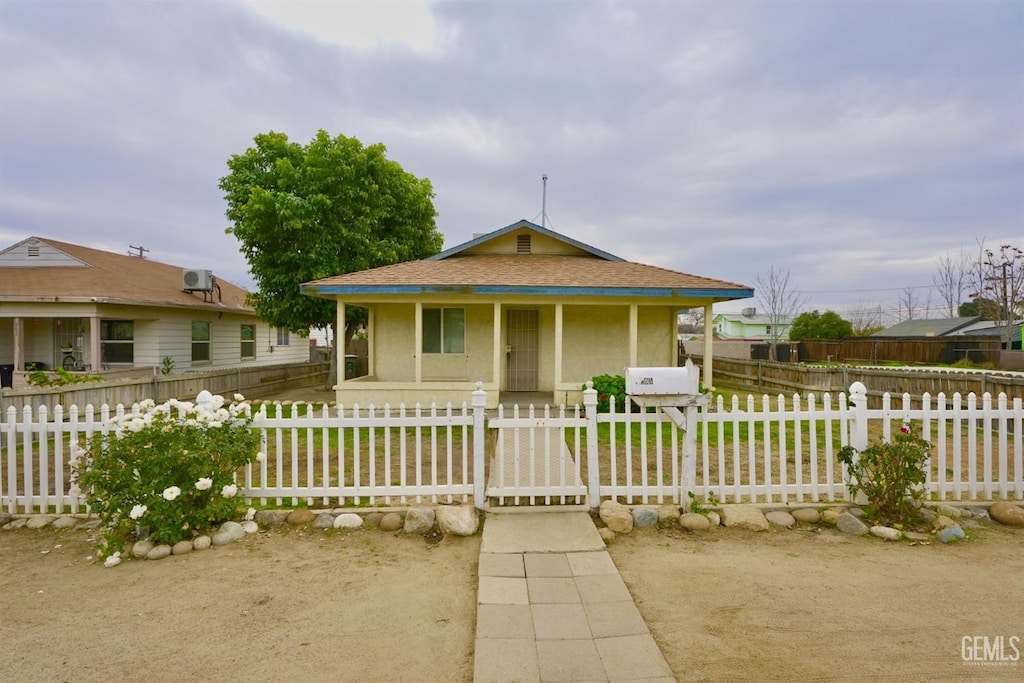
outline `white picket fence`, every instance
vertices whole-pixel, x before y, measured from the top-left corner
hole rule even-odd
[[[846,444],[861,449],[876,438],[889,440],[904,424],[933,445],[926,487],[931,498],[950,501],[1024,499],[1024,409],[1021,397],[927,396],[915,403],[908,394],[895,402],[886,394],[880,409],[868,409],[865,389],[857,382],[848,395],[749,397],[686,410],[688,429],[682,431],[662,412],[596,411],[597,392],[586,390],[582,409],[520,408],[487,417],[485,391],[473,392],[470,404],[423,407],[331,407],[306,404],[259,410],[252,427],[260,431],[266,460],[249,465],[237,475],[242,494],[250,501],[273,505],[370,506],[441,502],[472,502],[478,506],[510,504],[584,504],[595,508],[602,499],[614,498],[630,504],[688,504],[691,493],[698,501],[792,503],[848,500],[845,471],[834,456]],[[59,405],[53,410],[9,409],[0,425],[0,507],[12,513],[85,512],[84,499],[71,482],[72,446],[107,428],[110,417],[126,413],[124,406],[63,410]]]

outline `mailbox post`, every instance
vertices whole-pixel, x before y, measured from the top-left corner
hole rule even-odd
[[[681,501],[686,501],[689,493],[694,492],[696,472],[696,430],[699,407],[707,405],[706,397],[699,391],[699,373],[697,368],[688,358],[684,367],[641,367],[625,369],[626,394],[640,407],[659,407],[684,433],[683,464],[683,479],[681,487]]]

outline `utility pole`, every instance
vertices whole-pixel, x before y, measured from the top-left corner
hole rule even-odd
[[[984,288],[994,294],[999,299],[996,307],[998,320],[997,325],[1002,328],[1000,338],[1005,349],[1010,349],[1012,340],[1012,329],[1017,313],[1017,308],[1024,296],[1024,250],[1010,245],[1002,245],[997,253],[987,249],[985,253],[986,258],[982,261]]]
[[[141,246],[129,245],[128,255],[144,259],[147,257],[144,254],[149,252],[150,250]],[[138,252],[133,254],[133,250]]]

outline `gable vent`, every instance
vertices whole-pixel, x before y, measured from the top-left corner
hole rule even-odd
[[[40,247],[37,245],[28,245],[27,248],[27,257],[40,257]]]
[[[527,254],[531,253],[531,236],[528,234],[517,235],[517,253],[523,254]]]

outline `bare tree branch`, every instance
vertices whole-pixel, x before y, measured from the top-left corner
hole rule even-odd
[[[994,307],[996,324],[1000,329],[1003,348],[1010,349],[1013,329],[1020,310],[1024,305],[1024,250],[1013,245],[1003,244],[998,251],[985,250],[983,259],[979,265],[979,271],[984,283],[984,290],[987,294],[987,298],[997,303]]]
[[[920,317],[920,299],[918,294],[913,287],[906,287],[900,295],[899,304],[899,321],[902,322],[908,320],[912,320]]]
[[[946,308],[947,317],[952,318],[957,316],[959,306],[963,301],[969,277],[970,262],[965,252],[961,249],[958,255],[952,255],[948,252],[938,260],[935,272],[932,276],[932,280]]]
[[[779,341],[784,335],[785,328],[807,303],[808,299],[790,286],[790,271],[777,268],[771,264],[767,273],[760,274],[755,277],[755,300],[769,319],[770,331],[768,336],[770,356],[771,361],[776,359],[776,347]]]
[[[869,336],[885,328],[884,327],[881,304],[871,304],[860,302],[847,308],[844,317],[850,321],[853,328],[853,336],[858,337]]]

